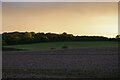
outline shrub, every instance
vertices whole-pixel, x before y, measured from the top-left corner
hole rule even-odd
[[[67,49],[69,47],[67,46],[62,46],[62,49]]]
[[[56,48],[51,48],[51,50],[52,50]]]

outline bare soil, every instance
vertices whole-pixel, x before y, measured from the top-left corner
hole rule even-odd
[[[55,77],[59,78],[64,77],[69,77],[75,78],[73,77],[86,78],[114,78],[118,77],[118,48],[81,48],[79,49],[68,49],[50,50],[32,51],[6,51],[2,53],[2,58],[3,62],[2,66],[3,70],[3,78],[32,78],[51,77]]]

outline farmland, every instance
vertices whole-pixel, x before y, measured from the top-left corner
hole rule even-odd
[[[67,46],[67,48],[94,48],[99,47],[97,48],[104,47],[118,47],[118,43],[114,41],[82,41],[80,42],[53,42],[39,43],[30,44],[16,45],[3,46],[3,47],[10,48],[20,49],[33,51],[44,50],[56,49],[60,49],[65,46]]]
[[[3,58],[2,56],[3,62],[3,78],[40,78],[44,77],[51,78],[92,78],[117,78],[118,76],[118,49],[117,42],[55,42],[51,43],[46,43],[30,44],[20,45],[16,45],[6,46],[9,47],[20,49],[27,49],[27,51],[3,51]],[[67,46],[67,48],[63,48],[62,46]],[[50,49],[53,48],[55,49]]]

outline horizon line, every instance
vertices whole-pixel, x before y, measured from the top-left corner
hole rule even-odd
[[[74,36],[97,36],[101,37],[114,38],[118,35],[120,34],[115,34],[117,35],[113,37],[111,36],[98,35],[83,35],[85,34],[82,35],[70,33],[66,31],[60,32],[56,33],[58,32],[48,32],[38,31],[40,32],[34,31],[3,31],[5,32],[1,32],[0,34],[7,33],[15,33],[13,32],[23,33],[28,32],[28,33],[32,32],[37,33],[44,33],[44,34],[48,33],[61,34],[65,33],[70,34],[72,34]]]

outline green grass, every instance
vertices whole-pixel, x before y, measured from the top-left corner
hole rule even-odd
[[[53,48],[54,49],[64,49],[61,47],[66,46],[69,48],[94,48],[98,47],[96,48],[103,47],[118,47],[118,43],[117,42],[107,41],[85,41],[83,42],[54,42],[40,43],[29,44],[15,45],[4,46],[2,47],[11,48],[19,49],[30,50],[49,50]]]

